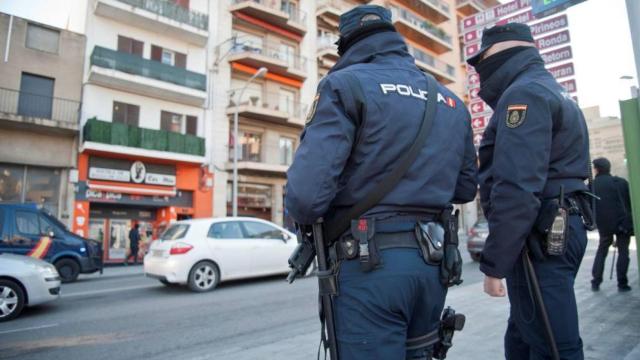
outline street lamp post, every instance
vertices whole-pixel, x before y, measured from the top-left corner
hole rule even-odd
[[[237,218],[238,194],[238,128],[239,106],[240,102],[245,91],[251,82],[257,78],[264,77],[268,70],[265,67],[261,67],[244,85],[240,91],[235,101],[234,122],[234,134],[233,139],[234,143],[233,170],[233,186],[232,193],[233,191],[232,206],[232,216]]]

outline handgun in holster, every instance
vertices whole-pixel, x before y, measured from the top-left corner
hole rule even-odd
[[[455,331],[459,331],[463,330],[466,320],[465,315],[456,313],[451,307],[447,307],[444,311],[441,319],[439,332],[440,342],[434,345],[433,358],[441,360],[446,358],[447,352],[453,345],[452,341]]]

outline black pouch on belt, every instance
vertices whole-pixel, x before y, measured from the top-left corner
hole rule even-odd
[[[359,249],[358,250],[361,268],[362,271],[369,272],[381,265],[381,260],[376,242],[374,238],[375,232],[375,220],[371,218],[362,218],[360,219],[351,221],[351,231],[352,235],[357,241]]]
[[[415,235],[419,245],[423,259],[427,264],[434,265],[439,265],[444,256],[445,229],[438,223],[430,221],[431,222],[417,221],[415,228]]]
[[[445,228],[445,234],[444,257],[440,264],[440,279],[442,284],[448,287],[461,284],[462,282],[462,266],[463,262],[458,248],[459,242],[458,236],[459,216],[459,210],[456,210],[452,215],[449,209],[442,211],[441,220]]]

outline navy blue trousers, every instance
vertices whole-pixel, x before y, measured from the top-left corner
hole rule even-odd
[[[546,261],[540,262],[532,260],[540,285],[542,294],[559,351],[562,360],[584,360],[582,341],[579,332],[577,307],[574,291],[574,281],[585,251],[587,242],[586,230],[579,216],[569,216],[570,232],[567,249],[565,255],[548,257]],[[542,320],[527,286],[522,258],[520,258],[511,274],[507,278],[508,293],[511,306],[510,316],[505,337],[505,354],[507,360],[534,360],[551,359],[549,348]]]
[[[439,268],[425,263],[417,249],[398,248],[381,250],[383,267],[367,273],[361,271],[358,259],[341,262],[338,275],[339,293],[335,300],[336,331],[340,359],[347,360],[431,359],[432,348],[406,351],[406,339],[422,336],[438,328],[447,290],[439,281]]]

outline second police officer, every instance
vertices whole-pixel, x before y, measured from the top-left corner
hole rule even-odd
[[[379,250],[379,265],[364,271],[360,260],[340,258],[338,273],[338,294],[335,299],[335,318],[339,357],[345,359],[431,359],[432,346],[407,347],[407,340],[420,338],[437,330],[447,291],[439,279],[439,266],[427,264],[416,244],[416,222],[420,220],[434,220],[433,209],[441,211],[449,209],[452,203],[465,203],[474,199],[477,189],[477,167],[469,115],[462,101],[446,88],[438,85],[436,94],[427,93],[427,78],[417,67],[402,38],[393,27],[389,10],[376,6],[357,6],[340,17],[339,60],[320,84],[293,162],[288,172],[285,204],[288,212],[298,224],[311,224],[342,209],[347,209],[362,200],[394,168],[413,142],[423,119],[428,98],[437,97],[437,113],[428,136],[416,159],[395,187],[377,204],[364,215],[365,220],[375,219],[375,234],[372,238]],[[339,245],[352,238],[348,230],[335,242]],[[353,91],[355,81],[361,92],[359,99]]]
[[[479,174],[482,205],[489,224],[489,235],[482,253],[480,269],[485,275],[485,292],[492,296],[505,296],[502,279],[506,278],[511,309],[505,340],[505,351],[507,360],[548,359],[553,357],[547,331],[540,311],[534,307],[532,290],[525,272],[523,249],[529,239],[531,248],[542,245],[531,235],[536,233],[541,218],[554,219],[557,213],[544,214],[546,208],[553,209],[554,200],[568,205],[568,233],[563,253],[548,250],[533,261],[560,359],[583,359],[582,341],[579,333],[577,309],[574,291],[574,281],[585,251],[587,241],[585,224],[592,222],[584,193],[586,189],[585,180],[590,172],[588,131],[582,114],[578,106],[545,68],[544,62],[535,46],[529,27],[523,24],[507,24],[484,30],[480,52],[467,61],[479,73],[481,84],[480,96],[494,111],[479,150],[480,169]],[[565,199],[559,199],[561,192],[566,194]]]

